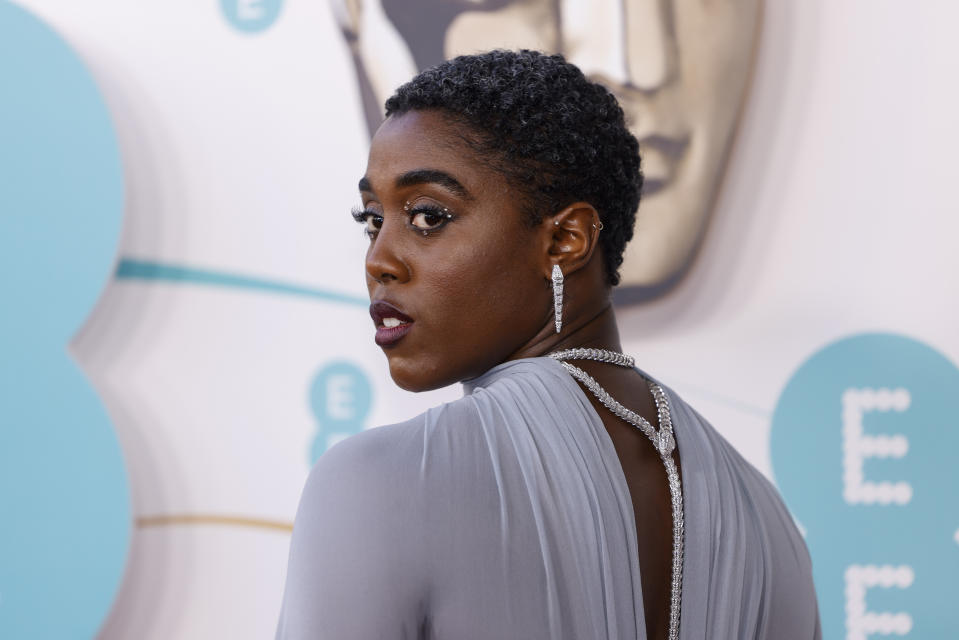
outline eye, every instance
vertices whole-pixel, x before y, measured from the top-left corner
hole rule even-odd
[[[378,213],[369,209],[353,209],[351,213],[355,221],[365,226],[364,230],[367,236],[372,239],[381,227],[383,222],[383,217]]]
[[[438,230],[451,220],[453,216],[446,207],[435,207],[421,205],[410,207],[407,211],[410,217],[410,225],[421,231],[426,235],[430,232]]]

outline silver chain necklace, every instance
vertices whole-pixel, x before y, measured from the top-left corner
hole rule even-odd
[[[576,379],[580,382],[605,406],[615,415],[640,429],[651,441],[662,459],[666,470],[673,512],[673,553],[668,640],[678,640],[681,600],[684,546],[683,498],[679,474],[671,454],[675,448],[675,444],[668,402],[664,391],[657,383],[647,381],[656,405],[660,429],[658,430],[640,415],[628,409],[616,400],[593,378],[583,370],[565,361],[568,360],[592,360],[629,368],[633,367],[634,359],[624,354],[603,349],[575,348],[550,353],[546,355],[556,360]]]

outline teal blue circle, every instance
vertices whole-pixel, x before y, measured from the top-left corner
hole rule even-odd
[[[0,2],[0,295],[0,513],[0,638],[93,638],[107,614],[120,583],[130,543],[132,525],[129,486],[120,448],[105,409],[67,351],[69,341],[91,310],[112,271],[123,211],[123,178],[117,143],[108,112],[88,71],[62,39],[26,11],[6,2]]]
[[[237,30],[244,33],[257,33],[266,30],[276,21],[282,8],[283,0],[219,0],[222,12],[227,21]]]
[[[317,431],[310,448],[309,459],[312,464],[326,450],[328,437],[334,434],[341,436],[359,433],[364,428],[366,419],[372,406],[372,386],[369,378],[361,368],[350,362],[341,360],[332,362],[322,367],[315,375],[311,383],[309,393],[309,402],[318,425]]]
[[[773,416],[771,438],[772,458],[776,481],[791,511],[805,530],[813,564],[825,639],[846,637],[845,569],[850,565],[910,566],[916,578],[908,588],[870,588],[865,596],[868,612],[909,613],[914,623],[908,638],[952,638],[959,627],[959,568],[959,473],[956,462],[959,445],[959,368],[930,346],[902,335],[873,333],[852,336],[832,343],[811,356],[792,376],[779,400]],[[913,491],[911,500],[904,505],[850,504],[844,499],[843,418],[843,393],[848,389],[884,389],[908,390],[910,402],[905,411],[869,411],[862,414],[862,430],[868,436],[901,434],[909,441],[905,457],[867,458],[863,464],[864,479],[869,482],[908,482]]]

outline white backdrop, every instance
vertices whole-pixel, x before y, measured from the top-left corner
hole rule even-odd
[[[397,421],[459,394],[457,387],[415,396],[393,388],[367,316],[362,262],[366,240],[349,215],[368,142],[351,61],[326,2],[285,1],[274,23],[255,33],[240,32],[219,3],[19,0],[69,42],[91,71],[106,101],[119,139],[125,175],[126,207],[116,275],[70,348],[110,413],[129,473],[135,523],[126,573],[102,638],[259,638],[272,636],[281,599],[289,532],[299,493],[314,454],[347,432]],[[770,445],[774,412],[785,387],[805,360],[832,342],[867,332],[906,335],[959,363],[959,219],[955,195],[959,100],[959,3],[874,0],[799,2],[768,0],[752,89],[728,172],[704,246],[685,281],[660,300],[618,310],[626,350],[647,370],[680,392],[767,476],[782,480]],[[870,629],[831,586],[820,587],[827,637],[865,637]],[[945,566],[959,566],[959,511],[955,498],[941,505],[952,520]],[[916,636],[931,638],[955,617],[924,623],[919,608],[910,617]],[[946,413],[935,427],[945,444],[958,445],[955,416]],[[919,571],[913,591],[935,587],[954,603],[959,590],[955,579],[924,586]],[[869,595],[869,611],[900,611],[906,604]],[[938,485],[955,488],[959,479],[953,468],[936,468]]]

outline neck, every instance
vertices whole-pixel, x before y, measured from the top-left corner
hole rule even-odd
[[[595,348],[621,352],[622,350],[614,313],[611,305],[608,301],[597,312],[579,319],[571,318],[570,324],[564,323],[562,332],[557,334],[551,323],[529,342],[510,356],[507,360],[543,356],[554,351],[572,348]]]

